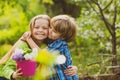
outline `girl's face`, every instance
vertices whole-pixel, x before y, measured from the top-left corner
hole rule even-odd
[[[60,38],[60,34],[61,33],[57,32],[56,31],[52,25],[49,27],[49,33],[48,37],[53,40],[59,39]]]
[[[43,19],[37,19],[35,22],[35,24],[32,31],[32,34],[35,39],[42,41],[48,37],[48,36],[49,22],[47,20]]]

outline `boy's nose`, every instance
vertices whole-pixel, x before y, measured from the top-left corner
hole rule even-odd
[[[52,31],[52,29],[49,29],[49,33],[53,32]]]

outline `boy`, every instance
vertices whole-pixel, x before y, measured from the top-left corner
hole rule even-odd
[[[66,70],[68,66],[72,65],[72,60],[70,54],[69,48],[68,47],[67,42],[72,42],[70,41],[74,40],[76,33],[76,24],[73,19],[73,18],[70,17],[66,15],[60,15],[53,17],[50,22],[49,34],[49,38],[51,39],[50,43],[48,45],[49,50],[52,51],[56,50],[57,51],[62,55],[64,55],[66,58],[66,62],[63,64],[59,64],[61,65],[56,64],[54,68],[56,72],[55,75],[54,74],[51,78],[51,80],[78,80],[78,79],[77,75],[71,76],[65,74],[64,72],[65,68]]]

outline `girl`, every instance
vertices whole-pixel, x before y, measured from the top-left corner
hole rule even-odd
[[[46,38],[47,38],[48,34],[49,23],[50,21],[50,17],[46,15],[37,15],[39,16],[35,16],[30,22],[30,24],[31,38],[26,40],[28,41],[32,39],[35,43],[32,43],[36,45],[37,43],[37,46],[30,45],[26,44],[26,42],[21,40],[22,37],[22,40],[24,36],[23,36],[17,41],[9,52],[0,60],[0,64],[2,64],[6,63],[7,64],[3,67],[2,72],[3,72],[1,76],[3,76],[9,79],[17,79],[17,80],[19,79],[24,80],[28,80],[29,79],[24,77],[24,79],[23,79],[21,75],[22,75],[21,69],[16,70],[16,65],[15,61],[14,61],[10,58],[13,53],[15,49],[16,48],[21,45],[24,44],[26,46],[28,47],[26,48],[30,49],[30,47],[32,48],[36,48],[40,49],[39,46],[40,46],[44,43]],[[76,73],[77,69],[75,66],[73,66],[69,69],[65,71],[67,71],[66,75],[67,74],[70,75],[68,74],[72,75]]]
[[[45,39],[47,38],[49,25],[50,17],[46,15],[39,15],[37,16],[36,16],[31,20],[30,25],[31,37],[38,46],[41,46],[43,44]],[[21,69],[16,70],[16,64],[14,60],[10,59],[3,68],[2,71],[4,73],[2,73],[4,77],[5,77],[9,79],[16,79],[25,80],[23,79],[27,80],[30,80],[30,78],[26,77],[22,78],[22,74]],[[6,55],[4,58],[4,60],[6,56],[8,60],[10,58],[12,54],[15,49],[16,48],[18,47],[22,49],[27,51],[28,50],[31,48],[28,48],[32,46],[27,45],[27,43],[23,41],[20,39],[19,39],[17,43],[16,42],[15,46],[13,46],[12,50],[7,54]]]

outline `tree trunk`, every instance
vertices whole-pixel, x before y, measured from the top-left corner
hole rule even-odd
[[[111,26],[113,27],[112,32],[113,30],[112,41],[112,51],[113,57],[112,62],[112,66],[116,66],[117,64],[117,60],[116,53],[117,55],[116,48],[116,37],[115,26]],[[114,68],[113,70],[113,74],[115,72]]]
[[[45,3],[46,8],[47,12],[50,16],[53,16],[61,14],[66,14],[70,15],[75,18],[79,17],[81,9],[82,8],[74,3],[68,3],[67,0],[53,0],[54,4],[50,5],[52,4]]]

